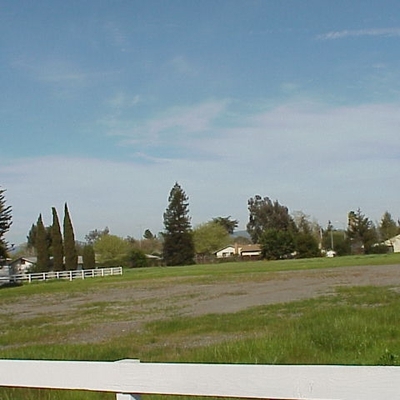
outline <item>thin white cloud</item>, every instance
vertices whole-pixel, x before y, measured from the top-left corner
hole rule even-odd
[[[116,110],[130,108],[137,105],[142,101],[142,97],[138,94],[131,96],[127,95],[124,91],[119,91],[115,93],[115,95],[108,99],[106,103],[113,109],[118,109]]]
[[[177,72],[182,75],[186,75],[192,77],[198,75],[198,71],[196,67],[191,63],[189,61],[186,57],[182,56],[175,56],[169,63],[170,66]]]
[[[172,129],[176,129],[184,133],[203,132],[210,129],[212,123],[225,109],[226,105],[226,101],[212,101],[189,107],[180,107],[167,111],[166,115],[160,117],[150,122],[143,127],[145,131],[153,135],[158,135]]]
[[[226,109],[228,102],[227,100],[220,101],[209,101],[192,106],[174,107],[151,119],[140,121],[134,119],[124,118],[114,112],[97,122],[104,127],[107,135],[111,136],[122,137],[120,144],[126,146],[144,146],[146,147],[167,145],[172,142],[179,148],[191,145],[189,141],[196,135],[207,135],[214,126],[215,120],[221,117]]]
[[[119,24],[114,21],[109,21],[105,23],[104,27],[107,37],[110,39],[112,44],[122,52],[126,52],[130,49],[130,45],[127,33],[125,33],[123,28]]]
[[[112,71],[101,71],[85,70],[76,63],[72,61],[61,58],[46,58],[42,59],[26,57],[20,57],[12,62],[12,66],[17,69],[24,72],[34,80],[52,85],[56,87],[69,88],[77,89],[85,85],[92,85],[101,79],[103,80],[116,73]]]
[[[333,31],[326,33],[318,35],[316,39],[325,40],[332,40],[341,39],[349,37],[377,36],[386,37],[400,37],[400,28],[393,27],[395,28],[376,28],[355,30],[351,30]]]

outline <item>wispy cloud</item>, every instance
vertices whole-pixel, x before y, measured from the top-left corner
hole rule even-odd
[[[25,71],[35,79],[35,80],[52,83],[75,83],[80,84],[84,82],[87,76],[87,74],[82,71],[75,65],[74,65],[69,61],[65,61],[58,59],[36,60],[28,59],[24,57],[14,61],[12,64],[15,68]]]
[[[108,99],[106,102],[111,108],[115,110],[128,109],[139,104],[142,100],[141,96],[138,94],[131,96],[127,95],[126,93],[122,91],[117,91],[115,95]]]
[[[135,149],[135,154],[140,156],[141,159],[153,160],[158,157],[162,160],[168,160],[171,158],[179,158],[184,149],[187,158],[187,149],[192,147],[191,154],[195,149],[192,142],[200,138],[203,140],[213,134],[213,130],[217,120],[223,116],[229,102],[228,100],[214,101],[213,100],[191,106],[174,107],[166,110],[160,115],[140,121],[136,119],[127,118],[114,110],[107,116],[100,120],[99,124],[103,126],[107,135],[112,136],[121,137],[119,144],[125,147],[131,147]],[[113,101],[113,105],[117,105],[121,103],[125,104],[124,96],[120,97],[116,97]]]
[[[386,37],[400,37],[400,28],[393,27],[395,28],[376,28],[355,30],[351,30],[333,31],[326,33],[318,35],[316,39],[323,40],[332,40],[341,39],[349,37],[377,36]]]
[[[67,59],[54,57],[41,58],[24,56],[11,62],[13,67],[22,71],[28,75],[33,79],[37,81],[53,85],[71,88],[75,87],[76,88],[84,85],[97,83],[100,79],[104,79],[115,74],[115,71],[95,71],[82,68],[79,64]]]
[[[107,21],[104,27],[107,37],[110,39],[112,44],[122,52],[128,51],[131,47],[129,42],[127,33],[123,29],[121,26],[114,21]]]
[[[194,76],[198,75],[198,71],[196,67],[191,63],[189,61],[186,57],[182,56],[177,56],[170,60],[169,64],[174,70],[180,74],[190,76]]]

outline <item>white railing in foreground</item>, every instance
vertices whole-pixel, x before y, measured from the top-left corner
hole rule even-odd
[[[136,360],[124,360],[116,362],[34,361],[26,360],[0,360],[0,386],[80,390],[112,392],[117,394],[117,400],[138,398],[142,394],[153,394],[278,399],[339,400],[380,400],[400,398],[400,368],[383,366],[314,366],[254,365],[224,364],[186,364],[140,363]]]
[[[83,279],[93,277],[98,277],[114,275],[122,275],[123,272],[122,267],[111,267],[109,268],[102,268],[86,270],[80,270],[58,271],[46,272],[12,275],[5,277],[0,277],[0,281],[15,282],[21,282],[26,281],[30,283],[34,281],[44,281],[54,279],[67,279],[71,281],[74,279]]]

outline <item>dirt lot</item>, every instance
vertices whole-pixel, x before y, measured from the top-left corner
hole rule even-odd
[[[381,266],[346,267],[323,270],[292,271],[266,274],[261,283],[259,275],[256,282],[249,277],[241,281],[210,283],[198,285],[187,284],[187,280],[176,279],[156,286],[153,282],[132,283],[116,287],[110,286],[100,291],[76,294],[38,295],[20,299],[19,303],[3,304],[0,308],[0,314],[6,314],[15,318],[33,318],[39,316],[53,316],[58,320],[75,322],[86,321],[93,316],[98,308],[102,307],[103,316],[100,322],[93,321],[92,329],[75,335],[71,340],[78,341],[100,341],[116,334],[139,329],[144,322],[164,318],[189,315],[194,316],[211,313],[229,313],[239,311],[253,306],[294,301],[332,293],[337,286],[363,286],[367,285],[400,286],[400,265]],[[106,323],[108,314],[110,318]]]

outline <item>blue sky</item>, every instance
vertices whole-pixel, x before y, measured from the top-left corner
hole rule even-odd
[[[400,116],[400,2],[396,1],[248,0],[92,1],[0,1],[0,185],[6,189],[7,203],[13,207],[13,226],[6,238],[11,242],[23,242],[30,228],[42,212],[45,224],[51,224],[51,207],[56,206],[62,219],[63,203],[68,202],[77,238],[82,239],[91,229],[109,227],[112,234],[139,237],[147,227],[155,233],[163,229],[163,217],[170,190],[177,180],[189,196],[190,212],[194,226],[218,216],[233,216],[243,229],[248,221],[247,200],[257,194],[278,200],[293,212],[301,210],[324,226],[331,220],[339,228],[343,228],[348,211],[359,208],[372,220],[378,221],[386,210],[399,218]]]

